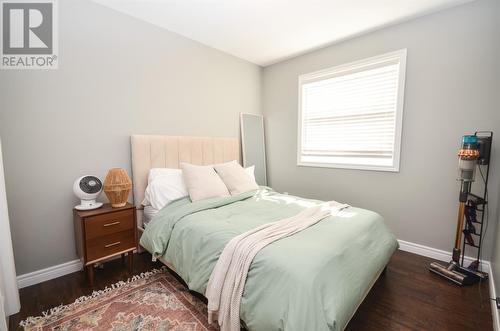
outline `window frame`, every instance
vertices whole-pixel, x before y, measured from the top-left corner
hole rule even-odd
[[[400,161],[403,119],[406,66],[407,48],[368,58],[335,66],[298,76],[298,115],[297,166],[312,167],[335,168],[341,169],[364,170],[392,172],[399,172],[400,168]],[[353,73],[369,69],[381,62],[389,62],[392,61],[399,61],[399,72],[397,98],[396,105],[393,162],[391,166],[364,165],[343,163],[311,162],[301,161],[302,139],[303,128],[302,117],[302,86],[307,83],[328,79],[348,73]]]

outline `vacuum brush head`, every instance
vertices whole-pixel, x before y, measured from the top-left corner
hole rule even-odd
[[[472,284],[470,277],[459,272],[459,268],[457,264],[452,261],[446,266],[439,263],[431,262],[429,270],[434,273],[446,278],[451,281],[459,285],[467,285]]]

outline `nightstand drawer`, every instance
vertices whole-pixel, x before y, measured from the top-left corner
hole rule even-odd
[[[98,237],[87,241],[87,245],[86,249],[87,255],[87,261],[92,261],[108,256],[112,255],[121,251],[128,249],[135,248],[135,231],[131,230],[120,232],[101,237]]]
[[[88,240],[131,229],[134,227],[134,219],[133,210],[126,210],[123,211],[112,213],[91,217],[85,219],[85,236],[86,240]]]

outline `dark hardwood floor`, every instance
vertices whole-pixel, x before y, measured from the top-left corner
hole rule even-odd
[[[488,285],[487,281],[473,286],[461,287],[455,285],[428,271],[428,266],[432,259],[405,252],[399,251],[391,258],[386,274],[379,279],[366,298],[349,324],[346,330],[443,330],[493,330],[492,318]]]
[[[354,331],[377,330],[377,331],[404,330],[493,330],[488,286],[487,282],[469,287],[458,287],[430,273],[427,269],[431,259],[409,253],[398,251],[392,258],[385,273],[376,283],[345,330]],[[78,297],[89,294],[94,290],[99,289],[128,277],[126,266],[119,259],[106,264],[103,270],[96,270],[94,287],[90,287],[87,283],[84,272],[75,273],[29,287],[20,290],[21,302],[21,311],[10,318],[10,330],[16,330],[20,321],[31,315],[35,316],[52,307],[73,302]],[[134,271],[138,273],[161,267],[160,263],[151,263],[149,254],[134,255]]]

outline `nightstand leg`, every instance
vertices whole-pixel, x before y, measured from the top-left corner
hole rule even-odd
[[[92,287],[94,283],[94,270],[93,265],[89,265],[87,266],[86,267],[87,271],[88,281]]]
[[[125,264],[125,253],[123,253],[122,255],[121,253],[121,258],[122,264]]]
[[[128,258],[128,263],[129,273],[133,274],[133,252],[129,252],[128,254],[127,252]]]

